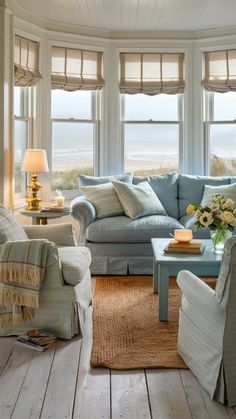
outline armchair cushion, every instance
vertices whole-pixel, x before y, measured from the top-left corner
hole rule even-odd
[[[58,249],[59,256],[61,263],[62,267],[62,271],[65,282],[71,285],[75,285],[81,282],[85,276],[88,270],[91,263],[91,256],[90,251],[88,248],[81,246],[77,247],[63,247]]]
[[[0,204],[0,244],[2,244],[8,241],[27,240],[28,238],[23,228],[17,221],[11,213],[7,210]]]
[[[29,239],[41,239],[43,238],[55,243],[58,246],[72,246],[76,245],[74,234],[73,227],[71,223],[63,223],[65,224],[43,225],[30,225],[24,226],[24,230],[27,235]]]

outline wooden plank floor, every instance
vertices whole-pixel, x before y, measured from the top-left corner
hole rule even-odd
[[[152,419],[211,419],[236,418],[236,409],[229,409],[216,402],[212,402],[189,370],[170,370],[158,369],[135,371],[116,371],[102,368],[96,369],[91,368],[89,363],[92,340],[92,311],[90,307],[86,322],[86,333],[82,341],[75,337],[72,341],[59,340],[56,346],[42,353],[15,345],[15,337],[0,338],[0,419],[66,419],[139,419],[143,418]]]

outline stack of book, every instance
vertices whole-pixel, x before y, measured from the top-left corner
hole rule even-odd
[[[62,206],[58,206],[54,205],[55,206],[46,206],[42,208],[41,207],[41,212],[57,212],[70,211],[70,207],[66,206],[68,207],[63,206],[62,208]]]
[[[40,351],[44,351],[55,343],[57,338],[55,334],[51,331],[47,329],[37,329],[33,330],[30,330],[26,332],[26,334],[17,337],[17,339],[16,343],[22,346],[23,346]]]
[[[175,240],[171,240],[165,248],[164,251],[165,253],[194,254],[202,254],[204,250],[204,247],[202,243],[200,242],[189,242],[185,243],[176,241]]]

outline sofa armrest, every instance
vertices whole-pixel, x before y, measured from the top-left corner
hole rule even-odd
[[[24,229],[29,239],[46,239],[52,242],[56,243],[57,246],[75,246],[76,242],[74,234],[73,227],[71,223],[66,223],[62,224],[42,225],[33,226],[29,225],[24,226]]]
[[[83,197],[78,197],[71,201],[71,208],[72,212],[71,214],[74,218],[80,222],[80,227],[79,244],[83,244],[85,243],[86,235],[86,229],[88,225],[95,221],[96,217],[96,212],[95,208],[92,204],[92,203],[87,200]]]

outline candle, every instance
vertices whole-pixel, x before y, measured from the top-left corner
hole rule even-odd
[[[56,206],[61,207],[63,207],[65,202],[65,197],[61,195],[55,197],[55,202]]]
[[[174,237],[176,241],[181,242],[189,242],[191,241],[193,237],[192,230],[188,229],[178,229],[174,230]]]

